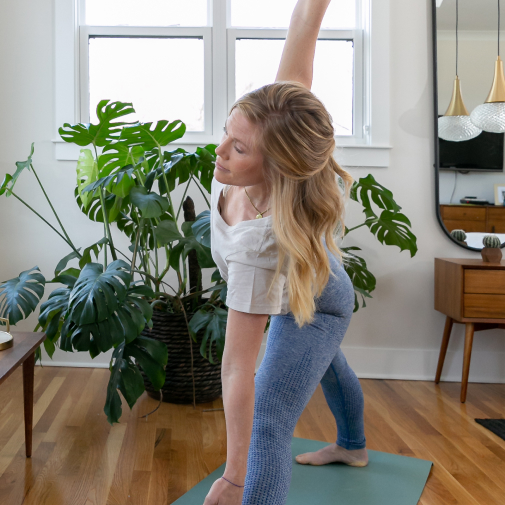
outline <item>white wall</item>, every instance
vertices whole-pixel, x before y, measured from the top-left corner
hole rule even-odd
[[[433,115],[431,45],[431,1],[391,0],[391,123],[392,139],[391,166],[386,169],[354,169],[350,172],[356,178],[372,173],[380,183],[391,189],[406,215],[411,219],[414,233],[418,236],[419,253],[411,259],[408,252],[380,245],[364,227],[349,235],[347,243],[362,247],[370,270],[376,275],[378,286],[367,306],[354,315],[344,342],[346,355],[359,376],[423,379],[433,380],[445,317],[433,309],[433,266],[435,257],[479,257],[451,243],[439,227],[435,212],[432,127]],[[84,245],[101,238],[101,229],[81,215],[73,200],[75,163],[55,162],[52,147],[54,107],[53,83],[53,6],[51,0],[19,0],[0,3],[0,75],[1,147],[0,174],[13,173],[15,161],[26,159],[31,141],[36,141],[35,166],[77,243]],[[6,280],[35,265],[49,278],[57,261],[69,252],[67,246],[14,198],[0,199],[0,280]],[[505,378],[505,340],[501,331],[493,330],[476,334],[470,380],[503,382]],[[449,349],[444,378],[460,380],[463,343],[462,327],[457,325]],[[26,173],[17,184],[17,191],[38,209],[46,209],[33,175]],[[92,361],[84,353],[57,353],[55,363],[80,362],[94,367],[107,364],[105,355]],[[348,226],[361,222],[360,207],[350,201]],[[30,331],[36,326],[36,316],[18,324],[17,329]],[[199,212],[205,209],[197,195],[193,195]]]

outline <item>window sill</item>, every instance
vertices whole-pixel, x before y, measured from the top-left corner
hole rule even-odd
[[[338,163],[344,167],[362,167],[366,168],[371,167],[385,168],[389,166],[391,146],[383,145],[337,145],[334,155]],[[76,161],[78,160],[81,147],[61,140],[53,140],[55,151],[55,158],[59,161]],[[201,140],[174,141],[171,145],[183,148],[190,152],[194,151],[197,146],[204,146],[210,143],[217,143],[212,139],[206,139],[202,138]]]

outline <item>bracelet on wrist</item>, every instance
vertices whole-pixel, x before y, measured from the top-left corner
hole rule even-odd
[[[225,480],[231,484],[237,487],[245,487],[243,486],[242,486],[235,484],[227,479],[223,476],[221,478]]]

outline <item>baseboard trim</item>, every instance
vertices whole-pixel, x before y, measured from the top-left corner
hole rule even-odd
[[[342,347],[343,351],[348,362],[359,378],[380,379],[433,381],[435,376],[438,360],[439,350],[350,347]],[[482,383],[505,383],[505,353],[492,351],[473,351],[470,370],[469,382]],[[448,351],[441,379],[442,382],[461,382],[463,351]],[[96,360],[82,361],[70,361],[43,359],[42,366],[109,368],[109,362],[100,362]],[[257,371],[265,353],[266,342],[261,345],[256,366]]]

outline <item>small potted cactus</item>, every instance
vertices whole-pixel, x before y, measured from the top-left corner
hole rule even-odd
[[[459,242],[461,242],[466,245],[466,240],[467,236],[464,230],[460,229],[455,229],[451,231],[450,234],[453,238]]]
[[[484,262],[496,263],[500,263],[501,259],[502,259],[501,242],[497,235],[484,235],[483,242],[484,248],[480,251]]]

